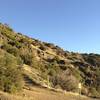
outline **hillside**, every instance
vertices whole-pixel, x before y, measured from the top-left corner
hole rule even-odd
[[[91,53],[92,54],[83,54],[66,51],[65,51],[58,46],[55,46],[54,44],[43,42],[40,41],[26,36],[19,33],[14,32],[12,28],[11,28],[7,25],[0,24],[0,90],[6,92],[12,93],[26,89],[30,90],[30,86],[32,87],[37,86],[46,87],[52,89],[58,89],[70,92],[78,93],[78,85],[81,81],[82,85],[82,94],[87,96],[94,97],[100,97],[100,55]]]
[[[79,98],[79,95],[72,93],[67,92],[69,93],[66,92],[66,93],[57,92],[46,89],[41,88],[37,87],[33,87],[32,90],[27,90],[25,89],[19,93],[18,93],[15,95],[2,92],[0,92],[0,99],[3,100],[97,100],[97,99],[85,97],[86,96],[80,96]]]

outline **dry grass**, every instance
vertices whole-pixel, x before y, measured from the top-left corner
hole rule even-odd
[[[91,99],[84,96],[80,96],[82,97],[79,99],[79,96],[75,94],[71,93],[64,93],[56,92],[46,89],[34,87],[35,88],[30,88],[33,90],[27,90],[25,89],[21,92],[15,95],[7,94],[9,93],[0,92],[0,100],[95,100],[96,99]]]

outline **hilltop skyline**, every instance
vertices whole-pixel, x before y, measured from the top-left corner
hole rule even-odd
[[[77,0],[41,0],[43,1],[37,0],[20,0],[9,0],[9,2],[6,0],[1,0],[0,5],[0,22],[9,24],[15,31],[20,32],[30,37],[32,37],[38,39],[42,41],[53,43],[61,47],[65,50],[76,52],[87,53],[99,53],[100,55],[100,49],[99,45],[100,41],[100,16],[100,2],[99,0],[93,1],[95,0],[83,0],[85,1]]]

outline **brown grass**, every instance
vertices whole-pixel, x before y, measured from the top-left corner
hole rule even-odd
[[[0,100],[94,100],[96,99],[91,99],[84,96],[81,96],[79,99],[79,96],[73,93],[66,93],[56,92],[46,89],[34,87],[32,88],[30,89],[32,90],[28,90],[24,89],[22,92],[18,93],[15,95],[11,94],[13,95],[7,93],[1,92],[0,93]]]

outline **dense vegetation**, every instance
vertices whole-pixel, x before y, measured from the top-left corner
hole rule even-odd
[[[7,25],[0,24],[0,89],[7,92],[15,92],[22,89],[26,83],[27,84],[36,84],[44,86],[44,84],[54,88],[57,88],[69,91],[78,92],[78,83],[81,82],[82,84],[82,94],[84,94],[90,96],[96,97],[100,96],[100,55],[98,54],[82,54],[65,51],[59,47],[49,43],[42,42],[38,40],[30,38],[21,34],[22,33],[16,33]],[[25,84],[23,84],[24,80]],[[25,82],[28,81],[27,83]]]
[[[20,64],[19,66],[18,61],[15,57],[8,53],[1,50],[0,51],[0,90],[7,92],[13,93],[17,91],[21,90],[23,84],[22,83],[22,78]]]

